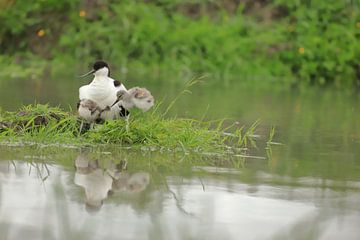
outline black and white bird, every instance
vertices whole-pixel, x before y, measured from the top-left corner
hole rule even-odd
[[[121,101],[118,101],[117,92],[119,91],[123,91],[127,92],[126,87],[120,82],[110,78],[110,69],[107,63],[102,61],[95,62],[91,71],[81,76],[81,77],[85,77],[93,73],[94,77],[90,84],[86,85],[79,88],[79,97],[78,110],[79,116],[87,122],[91,123],[99,119],[105,120],[116,119],[122,116],[126,115],[126,111],[121,105]]]
[[[110,78],[110,69],[107,63],[103,61],[95,62],[91,71],[79,77],[85,77],[93,73],[94,78],[90,83],[79,88],[79,100],[77,108],[80,118],[90,124],[90,128],[95,122],[124,118],[127,123],[126,127],[128,131],[129,110],[135,107],[147,112],[154,104],[154,99],[150,92],[146,88],[135,87],[127,90],[125,86],[120,82]],[[83,127],[83,121],[80,128],[80,134]]]

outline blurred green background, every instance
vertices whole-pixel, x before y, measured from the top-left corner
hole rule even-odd
[[[181,83],[196,75],[208,75],[211,83],[231,86],[236,80],[252,85],[272,86],[276,84],[288,87],[308,85],[333,86],[337,88],[351,88],[360,86],[360,45],[358,41],[360,36],[360,2],[356,0],[185,0],[126,0],[122,1],[108,0],[38,0],[34,1],[14,0],[0,0],[0,81],[13,78],[34,79],[58,75],[65,72],[75,74],[87,70],[96,59],[103,59],[110,62],[117,80],[147,78],[147,82],[166,82]]]

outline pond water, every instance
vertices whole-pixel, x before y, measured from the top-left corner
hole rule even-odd
[[[191,94],[186,95],[177,102],[170,114],[176,116],[212,119],[230,118],[248,126],[259,119],[261,123],[257,131],[259,135],[258,148],[251,151],[255,158],[237,159],[239,168],[232,168],[219,159],[209,157],[141,151],[117,147],[103,147],[99,149],[79,149],[42,146],[23,147],[19,146],[0,146],[0,239],[359,239],[360,200],[360,98],[355,94],[326,90],[284,91],[277,89],[255,89],[236,82],[232,87],[215,87],[210,84],[196,86]],[[15,81],[10,82],[2,81],[0,88],[0,106],[4,109],[13,110],[25,103],[39,102],[74,106],[77,96],[77,89],[82,83],[58,80],[19,82]],[[171,101],[181,90],[181,86],[173,87],[135,82],[132,85],[146,85],[158,100],[166,96],[165,102]],[[273,145],[266,152],[265,145],[271,126],[276,126],[276,134],[273,141],[281,144]],[[20,90],[15,92],[10,90],[17,85]]]
[[[358,225],[360,218],[360,206],[358,202],[360,198],[360,182],[355,180],[336,180],[329,178],[310,176],[293,176],[276,174],[266,170],[268,163],[262,162],[239,169],[233,169],[225,167],[208,166],[196,159],[182,161],[179,156],[153,153],[141,153],[120,149],[108,152],[67,149],[61,152],[56,149],[44,147],[2,147],[0,166],[0,225],[1,239],[240,239],[319,239],[358,239],[360,232]]]

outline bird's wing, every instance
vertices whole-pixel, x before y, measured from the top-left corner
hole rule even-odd
[[[118,91],[122,90],[127,91],[126,86],[125,88],[124,83],[123,85],[120,81],[112,79],[113,78],[109,78],[113,81],[115,88],[116,86],[116,90]]]
[[[87,95],[89,86],[87,85],[85,85],[79,88],[79,98],[80,100],[85,99],[89,98],[88,97]]]

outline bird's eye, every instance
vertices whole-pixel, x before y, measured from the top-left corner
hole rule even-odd
[[[149,103],[151,103],[151,100],[146,101]]]

